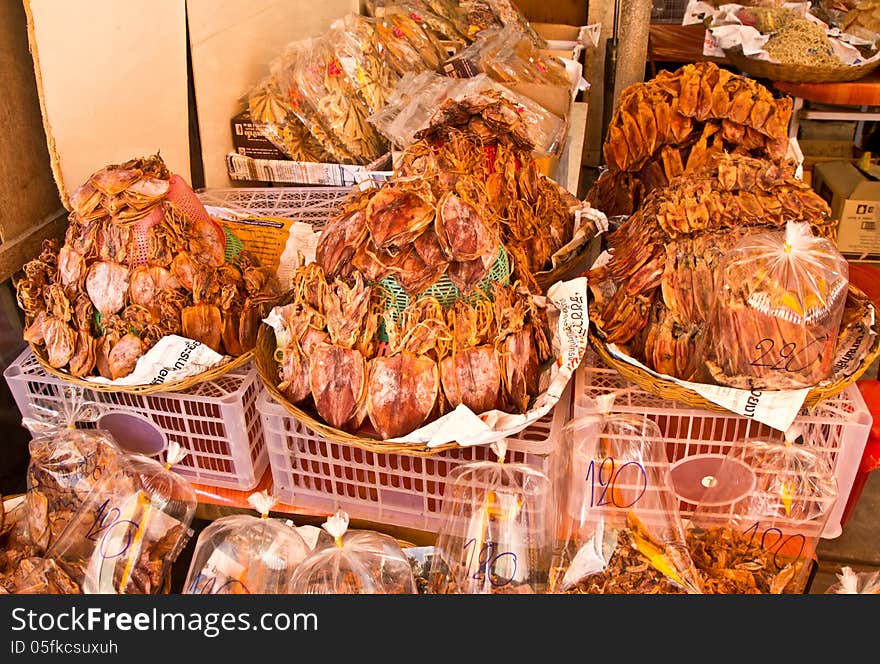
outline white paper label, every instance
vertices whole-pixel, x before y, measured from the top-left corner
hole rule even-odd
[[[465,446],[489,444],[502,438],[515,435],[547,414],[560,399],[571,377],[585,355],[588,341],[587,282],[585,277],[557,283],[548,290],[547,299],[559,313],[553,333],[552,345],[558,352],[556,360],[550,370],[551,375],[547,389],[536,398],[531,408],[525,414],[512,414],[495,409],[478,415],[462,404],[442,417],[400,438],[391,439],[392,442],[423,444],[429,447],[435,447],[452,442]]]
[[[114,385],[151,385],[168,383],[199,374],[216,367],[230,360],[227,356],[221,355],[200,342],[177,335],[164,336],[138,360],[135,369],[127,376],[112,381],[101,376],[87,377],[86,380],[96,383]]]
[[[655,376],[672,381],[699,394],[708,400],[742,416],[748,417],[783,432],[787,430],[798,415],[811,388],[796,390],[747,390],[690,382],[650,370],[643,364],[623,352],[615,344],[610,344],[607,349],[614,356]]]

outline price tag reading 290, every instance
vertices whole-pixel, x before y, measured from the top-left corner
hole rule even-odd
[[[618,508],[630,508],[645,494],[648,482],[646,470],[643,465],[634,461],[628,461],[620,465],[611,457],[606,457],[600,461],[590,460],[584,480],[590,485],[590,507],[612,506]]]

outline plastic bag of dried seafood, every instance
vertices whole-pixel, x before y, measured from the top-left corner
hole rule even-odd
[[[694,562],[704,575],[704,585],[708,593],[799,593],[805,590],[818,542],[838,496],[837,483],[827,457],[811,448],[808,435],[800,441],[798,429],[791,428],[784,442],[761,439],[739,441],[733,445],[716,470],[701,480],[704,489],[688,523],[687,540]]]
[[[458,466],[449,473],[443,499],[442,516],[429,577],[429,592],[436,594],[533,594],[546,592],[552,552],[552,484],[544,473],[526,464],[504,462],[507,443],[503,440],[492,445],[498,454],[498,461],[477,461]]]
[[[269,518],[269,512],[275,501],[263,491],[249,496],[248,501],[260,513],[259,517],[246,514],[229,515],[214,521],[200,533],[184,586],[184,594],[285,594],[293,570],[309,553],[309,547],[295,528],[280,520]]]
[[[686,546],[685,533],[672,483],[664,442],[657,424],[644,417],[633,415],[606,415],[607,409],[597,404],[595,413],[573,420],[565,427],[553,470],[557,522],[550,591],[556,593],[590,594],[703,593],[702,582]]]
[[[423,72],[417,75],[407,75],[400,80],[384,108],[368,119],[395,147],[406,148],[414,143],[418,132],[438,129],[443,122],[454,127],[453,121],[462,122],[468,119],[460,114],[449,115],[443,112],[443,104],[459,103],[463,107],[471,107],[475,116],[493,106],[497,94],[516,108],[516,117],[507,118],[510,129],[521,122],[526,134],[524,139],[533,145],[533,156],[538,157],[548,156],[561,151],[567,129],[565,121],[533,100],[493,80],[487,75],[482,73],[469,78],[459,79],[440,75],[434,72]]]
[[[45,552],[59,537],[95,487],[118,472],[123,454],[112,435],[108,431],[97,429],[77,428],[77,424],[94,423],[103,411],[100,405],[86,400],[80,388],[72,387],[67,389],[61,403],[53,399],[35,400],[30,405],[30,417],[23,418],[23,425],[33,433],[29,448],[30,459],[27,471],[27,490],[25,501],[29,537],[38,551]]]
[[[457,6],[450,3],[434,0],[370,0],[366,3],[369,16],[382,18],[387,10],[404,12],[421,25],[424,30],[430,34],[442,44],[456,50],[471,42],[472,38],[468,34],[468,26],[465,16]]]
[[[289,594],[416,594],[416,587],[411,565],[398,542],[392,537],[375,531],[361,530],[348,530],[349,515],[339,510],[322,525],[333,538],[332,542],[318,541],[315,548],[294,570],[288,588]]]
[[[295,161],[320,162],[329,162],[333,159],[294,111],[280,87],[277,76],[269,75],[249,91],[243,100],[247,105],[252,122],[267,139],[287,156]]]
[[[351,13],[331,23],[327,36],[334,53],[350,84],[370,115],[383,108],[399,77],[396,72],[383,61],[374,19]]]
[[[447,52],[433,33],[412,17],[406,10],[399,7],[386,7],[376,21],[376,27],[385,62],[401,77],[408,72],[416,72],[426,70],[438,70],[447,56]]]
[[[746,389],[792,389],[812,387],[831,377],[838,334],[848,292],[848,263],[831,240],[813,235],[807,223],[789,221],[784,231],[748,234],[723,256],[717,273],[715,296],[704,340],[706,367],[712,379],[720,384]]]
[[[459,77],[469,77],[481,72],[487,73],[493,79],[502,83],[530,83],[554,85],[568,87],[572,83],[562,61],[554,56],[544,54],[520,31],[513,26],[484,30],[473,43],[457,53],[443,64],[443,71],[452,76]]]
[[[826,589],[825,594],[880,594],[880,571],[864,572],[856,572],[850,566],[845,566],[837,576],[838,581],[833,584]]]
[[[171,567],[192,534],[191,525],[197,503],[195,491],[187,480],[169,469],[185,457],[185,452],[173,441],[169,446],[165,465],[141,454],[129,454],[122,458],[114,475],[105,477],[91,491],[64,531],[47,552],[46,558],[61,570],[87,594],[147,594],[164,592],[170,579]],[[34,572],[42,573],[43,565]]]

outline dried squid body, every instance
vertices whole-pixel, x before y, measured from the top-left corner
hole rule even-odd
[[[367,387],[369,420],[383,439],[390,439],[412,432],[425,422],[433,409],[437,398],[440,382],[437,364],[430,358],[406,351],[387,357],[379,357],[371,360]]]

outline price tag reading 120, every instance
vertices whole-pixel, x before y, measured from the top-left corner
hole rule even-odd
[[[648,483],[646,470],[642,464],[634,461],[628,461],[618,466],[614,458],[606,457],[600,461],[590,460],[584,480],[590,485],[590,507],[610,506],[621,508],[630,508],[644,495]]]
[[[497,552],[497,543],[487,541],[477,550],[477,538],[471,538],[463,545],[463,550],[467,552],[466,556],[467,560],[465,568],[465,578],[480,580],[487,576],[492,586],[501,587],[510,583],[516,577],[517,559],[516,553],[510,552]]]

